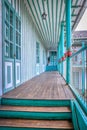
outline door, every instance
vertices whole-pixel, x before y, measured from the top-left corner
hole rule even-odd
[[[20,72],[21,66],[20,68],[21,64],[21,23],[20,18],[16,13],[14,9],[13,9],[11,5],[7,0],[3,0],[3,17],[2,15],[3,19],[3,43],[2,41],[3,47],[3,84],[4,88],[3,90],[4,92],[8,91],[12,89],[20,84]]]

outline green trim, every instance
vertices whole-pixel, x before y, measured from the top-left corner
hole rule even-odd
[[[72,5],[71,8],[79,8],[83,6],[80,5]]]
[[[7,127],[3,126],[4,127],[0,126],[0,130],[68,130],[64,128],[65,129],[59,128],[27,128],[17,127],[13,127],[5,126]],[[70,130],[72,129],[67,129]]]
[[[72,114],[72,118],[74,127],[75,130],[86,130],[87,128],[87,117],[79,105],[76,100],[73,100],[71,103]]]
[[[86,130],[87,128],[87,117],[84,113],[80,106],[79,105],[76,101],[74,101],[76,112],[78,121],[79,127],[81,130]]]
[[[0,98],[0,106],[1,104],[1,96]]]
[[[83,47],[75,53],[71,55],[73,56],[69,57],[71,58],[77,55],[83,51],[85,51],[87,49],[87,45]]]
[[[78,125],[77,117],[74,105],[74,100],[72,100],[71,103],[72,117],[72,120],[74,128],[74,130],[79,130]]]
[[[46,119],[53,120],[57,120],[61,119],[62,120],[71,119],[71,112],[32,112],[34,111],[31,112],[27,111],[29,112],[25,111],[20,111],[6,110],[0,110],[0,118],[14,118],[19,119],[17,118],[28,119],[44,119],[42,120]]]
[[[75,10],[75,8],[73,8],[72,15],[74,14]],[[78,0],[76,0],[75,5],[76,6],[77,6]],[[73,4],[71,7],[72,9]]]
[[[70,16],[75,17],[77,16],[77,14],[73,14]]]
[[[70,106],[70,100],[46,100],[42,99],[44,100],[36,99],[18,99],[6,98],[2,98],[1,103],[3,105],[12,105],[19,106],[17,105],[22,106]]]
[[[70,87],[76,98],[76,99],[85,113],[87,116],[87,105],[85,101],[84,103],[84,99],[82,97],[75,88],[74,88],[69,84]]]
[[[5,44],[5,42],[8,42],[9,52],[7,57],[6,55],[5,46],[3,46],[3,52],[2,56],[3,62],[3,74],[2,72],[3,78],[3,93],[7,92],[8,91],[13,89],[16,85],[16,71],[15,67],[17,66],[15,66],[18,60],[15,58],[14,59],[14,54],[16,54],[16,44],[19,48],[20,46],[20,52],[21,50],[21,42],[20,45],[17,45],[16,42],[16,30],[18,33],[19,35],[20,33],[20,39],[21,37],[21,29],[20,32],[18,28],[18,31],[16,28],[16,17],[18,18],[18,22],[20,21],[21,24],[21,18],[9,2],[8,0],[3,0],[2,3],[2,19],[3,23],[2,21],[3,29],[1,29],[5,31],[2,32],[2,37],[3,41],[2,39],[2,44]],[[5,81],[6,80],[5,77],[5,62],[11,62],[12,64],[12,80],[13,80],[12,84],[13,82],[12,86],[11,86],[8,88],[6,88]],[[8,38],[6,38],[5,33],[6,33],[5,26],[8,26],[9,35]],[[8,19],[5,18],[6,13],[5,10],[6,7],[4,6],[7,6],[9,11],[8,12]],[[10,34],[13,33],[13,39],[10,39]],[[10,20],[10,13],[12,13],[12,20]],[[13,31],[11,33],[11,27]],[[18,61],[20,61],[20,65],[21,63],[21,59]],[[20,66],[20,71],[21,69],[21,65]],[[21,82],[21,78],[20,76],[20,80]],[[21,51],[20,54],[21,56]],[[11,47],[12,45],[12,49]]]

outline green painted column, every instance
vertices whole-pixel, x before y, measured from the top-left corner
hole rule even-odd
[[[86,52],[82,51],[82,92],[83,96],[85,92],[85,53]],[[82,42],[82,47],[84,47],[84,42]]]
[[[61,59],[61,35],[60,33],[60,37],[59,46],[59,59]],[[60,71],[59,71],[61,75],[61,63],[60,61],[59,66]]]
[[[59,60],[60,58],[60,42],[59,45],[59,49],[58,47],[59,51]],[[59,63],[59,74],[60,72],[60,61]]]
[[[61,26],[61,57],[65,56],[64,55],[64,23],[62,21]],[[63,77],[63,68],[64,70],[63,65],[63,61],[61,64],[61,73]]]
[[[59,44],[58,42],[57,54],[57,68],[59,72],[59,61],[58,63],[59,59]]]
[[[71,1],[73,0],[65,0],[66,8],[66,47],[67,51],[69,51],[71,46]],[[66,60],[66,83],[69,84],[70,82],[70,57],[67,57]]]

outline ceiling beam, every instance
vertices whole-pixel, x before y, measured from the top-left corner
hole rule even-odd
[[[74,9],[78,8],[81,8],[81,5],[72,5],[71,9],[72,8],[76,8]]]

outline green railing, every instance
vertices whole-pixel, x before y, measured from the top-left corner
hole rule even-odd
[[[70,63],[71,61],[71,75],[70,86],[73,86],[71,87],[73,91],[76,91],[74,92],[78,94],[75,95],[79,95],[78,99],[79,97],[82,101],[82,103],[83,101],[86,108],[87,106],[87,46],[82,45],[84,46],[83,47],[75,53],[73,54],[72,55],[70,61],[71,59]]]

